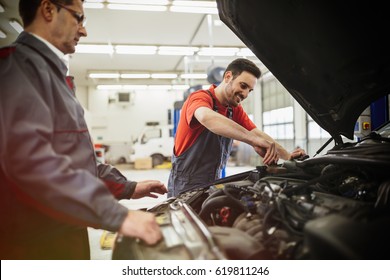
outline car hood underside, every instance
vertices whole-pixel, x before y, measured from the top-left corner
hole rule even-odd
[[[390,45],[387,39],[388,29],[390,22],[384,2],[372,4],[353,2],[306,1],[224,0],[217,0],[221,20],[245,43],[316,122],[334,137],[342,135],[352,139],[355,124],[358,117],[372,102],[390,92]]]

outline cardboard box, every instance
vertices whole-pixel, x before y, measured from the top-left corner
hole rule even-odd
[[[152,158],[150,157],[147,157],[143,158],[139,158],[135,160],[134,164],[134,168],[138,170],[141,169],[152,169]]]

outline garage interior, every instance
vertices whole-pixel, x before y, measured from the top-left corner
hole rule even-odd
[[[219,19],[216,2],[211,0],[191,1],[176,1],[172,0],[156,1],[85,0],[84,9],[88,20],[87,27],[88,37],[82,39],[77,47],[76,52],[68,57],[69,74],[74,76],[77,96],[85,111],[85,117],[96,147],[100,147],[102,161],[116,166],[128,179],[136,181],[151,179],[160,180],[167,185],[170,167],[169,160],[160,165],[154,165],[151,160],[144,166],[138,168],[130,156],[136,140],[150,123],[166,126],[175,127],[181,104],[194,89],[207,87],[212,83],[217,83],[222,69],[235,58],[244,57],[252,60],[259,66],[263,74],[253,92],[242,105],[255,124],[289,150],[299,147],[304,148],[309,156],[326,152],[318,149],[330,139],[330,135],[315,122],[291,96],[284,87],[240,39]],[[0,0],[0,47],[7,45],[14,41],[21,31],[17,24],[22,23],[17,10],[18,0]],[[226,176],[250,170],[263,163],[261,159],[248,145],[238,143],[238,153],[230,162],[226,169]],[[106,231],[89,228],[91,259],[98,260],[111,259],[112,237]],[[146,198],[121,202],[130,209],[149,208],[166,199],[166,194],[156,199]],[[368,131],[356,131],[355,139],[369,133]],[[366,122],[369,112],[365,111],[359,121]]]
[[[161,125],[172,123],[177,110],[174,104],[182,102],[191,90],[198,87],[208,87],[230,61],[238,57],[245,57],[255,62],[262,71],[263,75],[254,92],[242,105],[257,125],[273,135],[283,145],[289,149],[299,146],[313,153],[318,144],[326,141],[329,135],[307,119],[306,113],[291,97],[283,87],[235,34],[219,19],[215,1],[161,1],[158,5],[136,5],[137,1],[127,1],[131,4],[114,5],[117,1],[86,0],[84,6],[87,19],[87,27],[88,36],[80,41],[75,54],[69,56],[70,75],[74,76],[77,97],[85,110],[85,116],[95,143],[112,146],[111,152],[124,146],[128,153],[132,143],[142,131],[148,122],[157,122]],[[14,41],[21,29],[14,23],[22,23],[17,11],[17,1],[1,0],[0,29],[3,34],[0,38],[0,46],[4,46]],[[261,163],[254,153],[248,150],[245,164],[257,164]],[[128,155],[116,155],[110,160],[114,163],[124,156],[127,162]],[[141,9],[151,9],[151,6],[158,11],[145,11]],[[125,100],[120,99],[119,95],[126,96]],[[312,141],[307,140],[308,134]]]

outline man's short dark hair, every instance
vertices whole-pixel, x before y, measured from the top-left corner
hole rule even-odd
[[[251,61],[247,59],[243,58],[238,58],[231,62],[227,67],[225,71],[224,76],[227,71],[231,71],[233,75],[233,80],[243,72],[245,71],[250,73],[256,77],[258,79],[260,78],[261,74],[261,72],[259,68]]]
[[[36,13],[42,1],[43,0],[20,0],[19,5],[19,13],[23,21],[24,28],[30,25],[34,20],[36,15]],[[74,0],[52,0],[52,2],[53,2],[65,5],[72,5]],[[84,0],[80,1],[84,2]]]

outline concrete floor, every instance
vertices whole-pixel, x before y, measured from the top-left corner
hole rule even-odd
[[[167,185],[170,170],[168,169],[137,170],[131,169],[130,170],[128,166],[125,165],[121,166],[117,166],[120,171],[130,180],[137,181],[147,180],[150,179],[159,180]],[[112,249],[102,249],[100,245],[100,240],[104,231],[98,229],[88,228],[89,235],[91,252],[91,260],[111,260]],[[149,208],[167,199],[165,194],[156,199],[149,198],[145,198],[134,200],[122,200],[119,202],[131,209]],[[226,171],[226,177],[235,174],[255,169],[251,166],[227,166]]]

